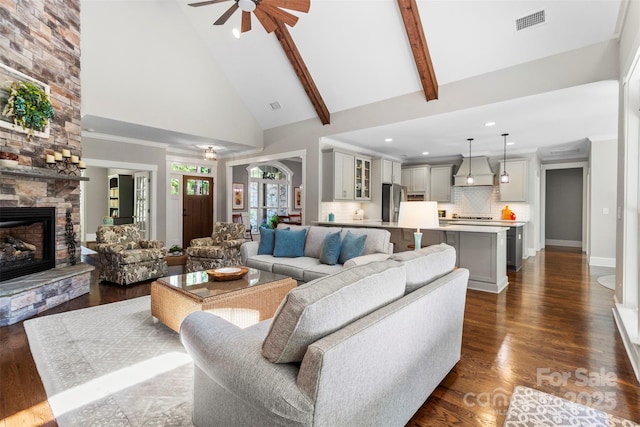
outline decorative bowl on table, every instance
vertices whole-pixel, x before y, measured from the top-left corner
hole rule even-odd
[[[217,281],[224,281],[237,280],[243,277],[249,270],[245,267],[240,266],[236,267],[224,267],[216,269],[208,270],[207,271],[210,279]]]

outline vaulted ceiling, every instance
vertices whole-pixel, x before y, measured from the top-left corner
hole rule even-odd
[[[325,122],[330,121],[330,114],[420,91],[424,92],[424,100],[437,98],[437,86],[458,81],[617,38],[622,2],[618,0],[489,1],[418,0],[411,12],[411,0],[311,0],[309,13],[291,12],[300,18],[294,27],[283,27],[270,34],[257,24],[236,39],[231,29],[241,27],[241,13],[235,13],[222,27],[211,24],[231,6],[227,2],[196,8],[188,7],[189,0],[170,0],[177,2],[182,13],[175,16],[175,20],[186,20],[197,34],[259,124],[265,130],[312,118]],[[611,81],[454,112],[378,127],[332,135],[333,139],[401,158],[416,159],[427,149],[434,156],[459,155],[460,147],[453,143],[487,131],[487,138],[495,133],[495,146],[486,146],[487,154],[501,150],[500,132],[510,132],[523,150],[546,145],[574,144],[590,137],[614,137],[617,130],[617,85]],[[286,45],[293,45],[313,81],[327,112],[320,111],[296,70]],[[544,10],[544,22],[522,30],[516,31],[516,20]],[[429,54],[420,58],[420,29],[424,34]],[[497,121],[495,129],[484,129],[486,121]],[[118,132],[113,123],[101,132]],[[384,138],[394,138],[393,146],[385,145]],[[431,58],[433,75],[425,74]],[[534,107],[536,120],[531,120]]]

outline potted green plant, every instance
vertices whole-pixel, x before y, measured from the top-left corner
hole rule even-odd
[[[268,223],[270,228],[275,229],[280,221],[280,219],[278,215],[273,215],[269,218],[269,222]]]
[[[170,254],[174,256],[177,256],[182,255],[183,251],[183,249],[181,246],[177,245],[173,245],[169,250]]]
[[[49,97],[43,88],[29,81],[13,81],[6,89],[9,95],[7,98],[3,99],[4,107],[1,115],[12,120],[15,125],[21,126],[23,130],[27,130],[29,137],[33,136],[35,131],[44,131],[50,119],[54,117],[55,113]]]

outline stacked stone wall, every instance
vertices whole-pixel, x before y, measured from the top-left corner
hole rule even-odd
[[[45,162],[46,155],[65,149],[81,157],[80,94],[80,0],[0,0],[0,59],[1,63],[50,86],[52,103],[56,116],[50,123],[50,138],[32,137],[18,130],[0,128],[0,150],[18,154],[20,163],[15,170],[35,171],[48,169]],[[65,241],[65,214],[70,209],[75,232],[79,235],[80,213],[80,194],[79,181],[4,173],[0,169],[0,205],[18,207],[56,207],[56,266],[65,266],[70,264]]]

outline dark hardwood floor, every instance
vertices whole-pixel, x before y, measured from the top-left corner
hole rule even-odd
[[[509,274],[509,287],[499,295],[468,290],[461,360],[410,421],[407,426],[502,426],[513,388],[519,385],[527,386],[580,403],[599,408],[612,414],[640,422],[640,388],[627,357],[612,316],[613,291],[597,284],[590,275],[585,256],[576,250],[549,247],[536,256],[525,261],[521,272]],[[55,425],[42,385],[31,355],[22,323],[0,328],[0,427],[15,426]],[[138,297],[149,293],[149,282],[125,288],[98,283],[94,273],[90,293],[50,310],[42,315],[61,312]]]

